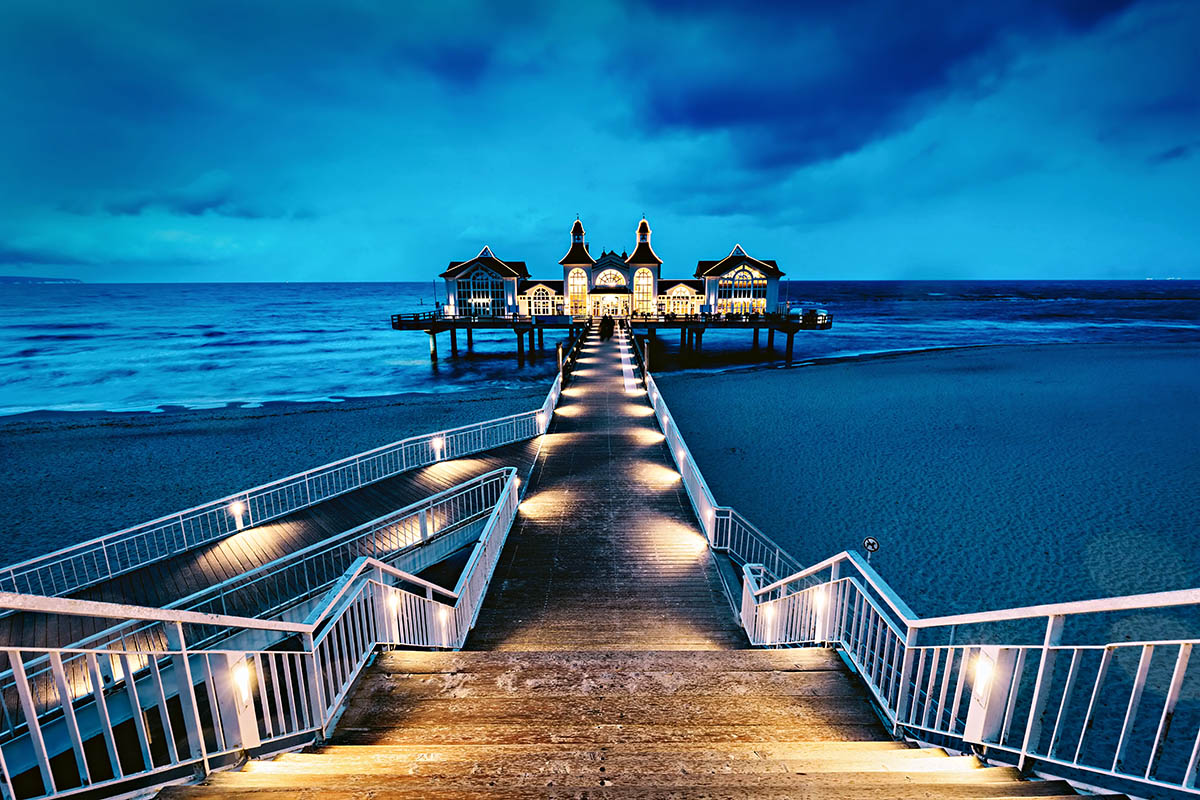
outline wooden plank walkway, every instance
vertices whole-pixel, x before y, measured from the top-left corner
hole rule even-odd
[[[584,346],[573,377],[544,440],[520,512],[500,560],[468,649],[546,650],[551,649],[715,649],[748,645],[726,601],[716,568],[645,394],[626,381],[628,347],[622,334],[606,343],[591,337]]]
[[[226,538],[165,559],[69,595],[73,598],[159,607],[250,570],[495,469],[516,466],[519,476],[527,474],[536,456],[540,439],[534,439],[409,471],[325,501],[270,522],[244,530]],[[21,613],[0,618],[0,644],[33,647],[67,646],[109,626],[101,619]]]

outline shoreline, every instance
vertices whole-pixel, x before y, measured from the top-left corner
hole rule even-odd
[[[463,387],[448,387],[436,391],[422,392],[406,392],[378,395],[344,396],[303,400],[231,400],[219,405],[215,404],[192,406],[181,404],[164,404],[151,408],[125,409],[34,409],[0,415],[0,429],[11,422],[27,421],[36,422],[64,419],[74,419],[85,422],[97,418],[121,418],[125,417],[160,418],[191,413],[257,411],[286,411],[290,408],[332,407],[384,403],[410,399],[465,396],[469,401],[471,396],[493,391]],[[791,365],[766,361],[756,364],[739,364],[706,368],[702,366],[671,369],[655,373],[669,376],[749,373],[771,370],[786,370],[949,351],[1013,347],[1062,347],[1093,346],[1089,344],[1062,342],[1061,343],[1017,344],[1002,343],[970,345],[954,345],[862,352],[795,360]],[[540,384],[533,381],[501,391],[534,392]],[[546,380],[544,391],[548,392],[553,379],[553,374]],[[1109,343],[1100,343],[1095,346],[1105,346]]]

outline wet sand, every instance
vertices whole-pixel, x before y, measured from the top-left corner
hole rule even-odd
[[[1200,586],[1200,348],[1189,345],[1050,345],[974,348],[857,359],[798,368],[655,377],[718,502],[732,506],[807,563],[859,546],[865,536],[877,536],[882,546],[871,562],[918,613],[925,615]]]

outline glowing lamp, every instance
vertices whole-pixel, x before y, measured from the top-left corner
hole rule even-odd
[[[814,604],[815,608],[818,613],[823,612],[827,603],[827,598],[825,588],[820,588],[815,590],[814,599]]]
[[[249,670],[245,662],[240,662],[234,669],[232,675],[233,680],[243,704],[248,704],[250,700],[250,677]]]
[[[398,592],[390,592],[388,598],[387,603],[390,610],[394,613],[398,612],[401,600],[400,596]]]
[[[985,694],[990,686],[994,672],[994,663],[992,659],[986,655],[980,654],[975,661],[975,679],[973,689],[975,696],[979,697]]]
[[[235,501],[229,505],[229,510],[230,514],[236,517],[241,517],[245,511],[245,504],[241,501]]]
[[[430,442],[435,454],[435,458],[440,458],[445,442],[443,437],[438,436],[433,438]]]
[[[447,621],[449,616],[449,610],[446,606],[442,606],[439,610],[439,618],[440,622],[444,625]]]

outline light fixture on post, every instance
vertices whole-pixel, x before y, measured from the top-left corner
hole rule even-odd
[[[965,654],[960,669],[971,670],[968,674],[971,679],[971,698],[963,732],[964,741],[976,744],[990,744],[996,742],[1001,731],[1009,687],[1015,663],[1017,649],[992,646],[981,646],[975,658],[968,661]]]
[[[229,513],[234,517],[237,530],[242,530],[244,526],[243,516],[246,510],[246,506],[244,502],[240,500],[234,500],[228,507]]]
[[[433,450],[435,460],[441,460],[445,442],[444,438],[441,436],[432,437],[431,446]]]

